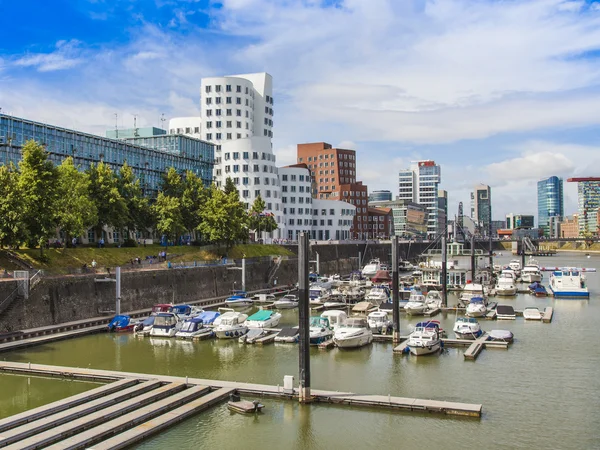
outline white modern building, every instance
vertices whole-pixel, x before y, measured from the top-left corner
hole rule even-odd
[[[355,206],[346,202],[336,200],[312,199],[311,190],[312,183],[310,171],[304,163],[296,165],[279,168],[279,174],[281,182],[281,200],[285,219],[286,239],[297,240],[300,232],[304,231],[309,233],[311,239],[322,240],[333,239],[337,240],[348,239],[356,210]]]
[[[201,132],[201,122],[200,117],[182,117],[178,118],[174,118],[169,121],[169,134],[184,134],[198,139],[202,139]]]
[[[398,200],[402,200],[411,201],[425,206],[427,210],[427,233],[430,235],[435,235],[439,232],[438,220],[439,216],[438,205],[438,187],[441,181],[441,167],[430,160],[412,162],[410,168],[399,172],[399,191]]]

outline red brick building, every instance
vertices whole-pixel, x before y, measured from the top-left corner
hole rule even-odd
[[[297,163],[307,165],[313,179],[313,198],[321,199],[340,200],[356,205],[356,213],[350,233],[352,238],[367,238],[368,232],[368,187],[356,181],[356,151],[347,149],[338,149],[325,142],[297,144]]]
[[[386,239],[393,235],[394,226],[392,208],[379,207],[368,207],[368,228],[367,232],[370,239],[384,238]]]

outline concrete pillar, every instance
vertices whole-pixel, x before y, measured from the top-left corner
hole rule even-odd
[[[298,260],[299,310],[299,397],[300,403],[306,403],[311,401],[310,387],[311,383],[310,368],[309,323],[310,314],[309,295],[309,237],[304,231],[299,235]]]
[[[400,343],[400,323],[399,300],[399,284],[398,261],[399,257],[398,252],[398,236],[394,236],[392,239],[392,292],[393,326],[393,343]]]

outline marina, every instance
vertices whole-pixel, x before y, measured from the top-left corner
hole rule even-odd
[[[591,300],[560,300],[523,294],[502,299],[500,303],[512,305],[516,313],[533,306],[553,318],[550,324],[523,320],[522,316],[510,321],[479,320],[484,331],[502,327],[515,333],[515,343],[483,341],[486,351],[468,351],[477,342],[453,339],[452,326],[457,316],[462,317],[460,309],[443,309],[435,316],[448,335],[439,354],[420,356],[394,354],[391,335],[373,335],[373,344],[357,349],[310,348],[314,387],[329,392],[358,392],[379,397],[383,404],[389,397],[407,398],[483,405],[481,419],[473,421],[454,420],[439,422],[432,415],[420,416],[416,404],[410,415],[403,414],[400,427],[392,418],[394,413],[385,408],[380,411],[342,408],[319,402],[319,409],[280,397],[260,398],[266,409],[255,419],[261,424],[255,432],[265,433],[279,431],[284,442],[300,432],[304,448],[322,448],[323,441],[333,445],[330,425],[335,423],[339,430],[334,433],[336,441],[365,442],[349,425],[357,420],[376,428],[383,422],[393,421],[393,428],[386,428],[386,436],[397,436],[401,431],[409,449],[418,447],[419,435],[408,427],[427,426],[427,421],[435,420],[444,432],[432,438],[432,443],[464,442],[464,432],[469,434],[468,442],[508,442],[498,429],[508,426],[518,428],[517,421],[536,414],[545,414],[554,428],[548,437],[537,437],[535,443],[517,430],[516,441],[536,447],[545,443],[552,449],[552,442],[575,442],[580,449],[594,447],[583,430],[563,415],[542,413],[553,400],[528,394],[530,383],[543,383],[547,389],[568,390],[570,398],[563,401],[567,417],[575,412],[591,412],[592,403],[559,381],[566,361],[576,362],[580,370],[568,374],[576,385],[584,382],[582,377],[593,374],[599,362],[594,354],[585,353],[585,359],[579,359],[573,349],[567,350],[559,336],[568,327],[577,336],[597,311],[595,296],[597,279],[589,277]],[[157,338],[136,339],[131,333],[99,333],[6,352],[1,355],[6,362],[16,361],[23,367],[48,365],[83,371],[75,367],[94,368],[97,381],[110,382],[101,371],[115,371],[136,374],[142,373],[182,379],[221,380],[236,383],[258,383],[282,390],[282,381],[285,375],[297,376],[297,345],[276,342],[268,346],[244,345],[234,340],[208,340],[198,341]],[[217,445],[216,438],[225,439],[227,429],[233,425],[253,436],[252,426],[245,415],[229,416],[225,397],[213,406],[174,425],[135,447],[153,449],[169,442],[190,449],[199,428],[215,434],[207,441]],[[2,374],[0,381],[21,396],[41,382],[52,382],[57,387],[79,385],[82,381],[45,380],[32,375],[26,377]],[[406,336],[423,317],[401,316],[401,335]],[[279,327],[289,329],[297,319],[297,310],[283,310]],[[4,417],[26,410],[8,406],[5,399],[0,398],[0,411]],[[515,390],[519,393],[510,409],[499,391]],[[539,348],[551,345],[562,355],[559,364]],[[494,390],[472,388],[480,377],[495,385]],[[509,367],[512,377],[498,377],[495,371]],[[355,395],[343,401],[360,405],[362,396]],[[307,421],[311,437],[299,426],[298,419]],[[137,435],[142,424],[121,434]],[[471,354],[481,362],[465,364]],[[455,305],[458,299],[451,294],[448,305]],[[84,350],[91,346],[96,350],[93,357]],[[259,448],[257,441],[246,444],[250,448]],[[226,386],[217,383],[211,389]],[[253,394],[243,400],[254,400]]]

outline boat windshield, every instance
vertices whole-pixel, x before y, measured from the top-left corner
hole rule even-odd
[[[310,320],[310,327],[315,327],[320,328],[324,327],[327,328],[329,327],[329,323],[328,319],[319,317],[312,317]]]
[[[201,322],[188,321],[183,324],[181,331],[188,332],[192,332],[196,331],[200,328],[202,324]]]
[[[177,323],[177,319],[174,316],[170,315],[160,315],[155,317],[154,326],[158,327],[162,326],[166,326],[168,327],[173,326]]]
[[[340,327],[353,328],[364,328],[368,327],[368,325],[366,319],[362,318],[349,318],[344,324],[340,325]]]

